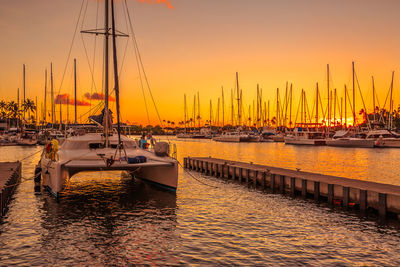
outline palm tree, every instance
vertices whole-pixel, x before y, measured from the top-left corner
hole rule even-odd
[[[0,103],[0,117],[4,119],[4,117],[5,119],[7,114],[6,111],[7,103],[5,101],[1,100]]]
[[[23,102],[22,107],[24,112],[28,112],[28,121],[30,117],[30,112],[35,112],[36,110],[36,106],[33,100],[27,99],[26,99],[24,103]]]

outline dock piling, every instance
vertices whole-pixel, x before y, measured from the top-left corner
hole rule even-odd
[[[320,195],[320,182],[318,182],[314,181],[314,200],[319,201]]]
[[[284,194],[285,192],[285,177],[284,175],[280,175],[280,193]]]
[[[333,205],[334,199],[334,185],[332,184],[328,184],[328,204]]]
[[[289,191],[291,196],[295,196],[299,192],[304,199],[312,194],[315,201],[326,201],[330,205],[341,205],[345,209],[352,207],[356,204],[362,214],[366,215],[367,210],[372,209],[377,211],[380,218],[384,218],[389,214],[396,214],[400,221],[400,186],[382,184],[374,182],[352,179],[299,171],[277,168],[250,163],[228,161],[223,159],[205,158],[196,158],[186,157],[184,160],[184,167],[188,169],[204,173],[208,175],[226,179],[237,180],[242,184],[244,181],[248,187],[264,190],[269,187],[274,194],[276,189],[283,194]],[[0,195],[0,210],[4,210],[4,195]]]
[[[305,198],[306,198],[307,194],[307,181],[306,179],[302,179],[302,197]]]
[[[349,198],[350,188],[348,187],[343,187],[343,207],[347,209],[349,206]]]

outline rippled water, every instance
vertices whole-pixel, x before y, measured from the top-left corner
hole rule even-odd
[[[375,220],[364,220],[353,214],[331,209],[308,200],[294,199],[281,195],[263,193],[232,183],[227,183],[213,178],[199,177],[200,181],[216,187],[211,187],[197,182],[181,169],[179,187],[175,194],[133,179],[120,172],[83,173],[73,177],[64,191],[61,200],[57,202],[45,192],[35,194],[32,181],[23,182],[18,188],[6,216],[0,223],[0,265],[126,265],[131,264],[170,265],[189,264],[212,265],[302,265],[400,265],[400,228],[396,225],[379,225]],[[190,155],[213,156],[260,163],[388,183],[400,184],[398,160],[400,156],[400,150],[350,149],[285,146],[277,143],[263,144],[224,144],[207,141],[192,141],[176,140],[179,158]],[[21,159],[40,148],[0,147],[0,161]],[[39,156],[38,154],[23,161],[23,177],[31,177]]]

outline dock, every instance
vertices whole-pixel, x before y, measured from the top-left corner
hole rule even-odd
[[[385,218],[389,215],[395,215],[400,219],[400,186],[379,183],[346,178],[288,169],[274,167],[250,163],[240,162],[208,157],[185,157],[183,166],[187,169],[200,172],[206,175],[239,182],[251,187],[264,191],[269,190],[274,193],[288,194],[292,196],[300,196],[304,198],[312,198],[318,201],[326,201],[328,204],[341,206],[346,209],[358,209],[362,214],[366,215],[368,211],[372,210],[378,213],[380,218]]]
[[[5,215],[8,205],[15,190],[21,179],[21,162],[0,162],[0,218]]]

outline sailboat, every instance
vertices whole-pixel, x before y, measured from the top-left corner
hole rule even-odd
[[[121,134],[120,128],[119,113],[120,109],[119,102],[119,92],[116,37],[114,6],[114,0],[105,0],[105,27],[103,31],[95,33],[104,35],[104,62],[105,66],[104,73],[104,82],[105,100],[104,107],[101,118],[103,131],[100,133],[81,134],[76,136],[68,137],[65,140],[58,148],[58,141],[54,140],[45,146],[42,156],[35,173],[41,173],[42,181],[43,186],[53,195],[58,198],[64,187],[66,181],[76,173],[87,171],[104,171],[117,170],[129,172],[133,177],[142,179],[169,189],[176,190],[178,182],[178,161],[169,156],[169,144],[165,142],[155,142],[152,150],[147,149],[143,149],[139,146],[138,142]],[[111,116],[108,103],[109,97],[109,49],[110,35],[112,40],[113,58],[113,64],[116,100],[117,116],[117,132],[113,130]],[[109,18],[111,14],[112,26],[109,25]]]

